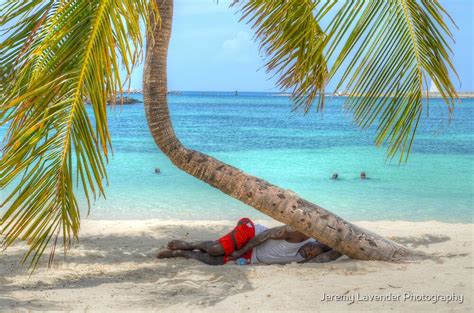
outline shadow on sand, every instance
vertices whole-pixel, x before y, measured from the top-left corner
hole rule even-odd
[[[168,308],[177,303],[185,303],[191,306],[200,307],[211,306],[235,294],[252,290],[252,286],[247,278],[247,268],[239,266],[230,266],[212,267],[190,260],[155,260],[155,254],[169,239],[184,238],[190,229],[183,228],[182,235],[179,231],[172,234],[162,228],[156,237],[145,234],[130,235],[88,236],[82,237],[80,243],[75,246],[64,262],[59,255],[54,265],[54,278],[49,277],[52,272],[46,268],[46,259],[29,280],[24,268],[19,267],[18,262],[26,249],[20,249],[0,256],[0,311],[25,310],[68,310],[70,303],[60,301],[61,298],[68,301],[80,301],[80,289],[101,286],[108,288],[107,297],[119,294],[123,296],[107,301],[113,301],[113,308],[118,308],[122,305],[133,307],[135,303],[153,309]],[[68,291],[72,296],[66,298],[53,296]],[[216,235],[209,232],[209,239]],[[78,305],[72,305],[76,310]],[[128,297],[123,297],[124,292]]]
[[[398,243],[405,245],[410,246],[413,248],[421,247],[422,246],[427,248],[432,244],[440,243],[448,241],[452,238],[442,235],[423,234],[423,235],[415,237],[414,236],[404,237],[400,237],[394,236],[389,238]]]
[[[18,262],[26,249],[24,245],[0,255],[0,311],[81,310],[95,309],[80,303],[100,303],[108,312],[137,306],[151,310],[172,309],[175,304],[183,304],[193,310],[210,307],[232,296],[253,290],[249,277],[254,277],[255,267],[230,265],[213,267],[201,264],[196,261],[180,259],[166,260],[155,260],[156,252],[172,239],[183,239],[208,240],[216,238],[227,230],[228,226],[200,226],[194,225],[190,227],[177,225],[160,227],[152,226],[145,231],[138,231],[100,235],[82,235],[80,243],[74,246],[66,260],[62,260],[59,255],[53,266],[54,270],[46,270],[46,258],[29,280],[24,268],[18,267]],[[394,268],[400,266],[350,260],[344,257],[332,264],[306,264],[300,266],[317,267],[320,275],[337,272],[343,275],[363,274]],[[425,234],[420,236],[400,237],[392,237],[391,239],[414,248],[449,241],[451,237],[439,235]],[[94,288],[93,300],[83,298],[91,295],[84,291],[88,288]],[[258,273],[265,275],[265,269],[261,268]]]

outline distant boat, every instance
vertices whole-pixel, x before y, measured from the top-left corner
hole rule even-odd
[[[168,94],[171,95],[181,95],[181,92],[179,91],[168,91]]]
[[[236,90],[234,95],[237,96],[238,96],[238,91]]]

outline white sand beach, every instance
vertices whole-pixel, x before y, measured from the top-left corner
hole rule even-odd
[[[132,221],[106,221],[84,220],[81,240],[70,252],[65,262],[59,254],[53,268],[47,269],[43,263],[31,277],[17,265],[25,247],[22,243],[0,255],[0,312],[56,311],[111,312],[123,311],[136,312],[164,311],[169,312],[204,311],[221,312],[318,312],[371,311],[472,312],[474,267],[472,245],[474,233],[474,224],[449,224],[437,222],[362,222],[356,223],[414,248],[439,255],[440,263],[429,260],[417,263],[392,264],[381,262],[351,260],[345,257],[327,264],[294,264],[282,266],[249,265],[245,266],[229,265],[214,267],[183,259],[155,260],[155,254],[169,239],[211,239],[225,233],[234,221],[162,221],[154,220]],[[333,300],[321,301],[326,296]],[[260,221],[270,226],[272,222]]]

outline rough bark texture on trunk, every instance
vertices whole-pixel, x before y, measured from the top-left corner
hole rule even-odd
[[[173,8],[173,0],[155,0],[159,7],[161,22],[155,27],[153,36],[148,36],[147,40],[146,61],[144,75],[144,101],[147,120],[153,138],[157,145],[177,167],[212,186],[273,218],[296,229],[314,238],[351,258],[369,260],[398,261],[404,260],[410,257],[412,251],[398,244],[350,223],[317,205],[303,199],[293,192],[278,187],[200,152],[189,149],[183,146],[174,133],[169,113],[167,99],[167,54],[171,31]]]

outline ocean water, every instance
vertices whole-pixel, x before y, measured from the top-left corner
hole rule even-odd
[[[424,114],[408,163],[399,166],[398,162],[387,162],[384,148],[377,149],[373,146],[374,130],[360,131],[352,122],[351,115],[343,110],[344,98],[328,98],[324,113],[311,112],[307,115],[291,112],[290,98],[269,93],[240,93],[237,97],[232,93],[186,92],[179,95],[172,95],[169,100],[172,118],[178,137],[188,147],[207,153],[223,161],[280,186],[295,191],[305,198],[349,220],[391,220],[469,222],[473,221],[474,169],[474,99],[466,99],[456,107],[453,120],[449,123],[446,109],[440,99],[430,99],[429,117]],[[175,168],[155,145],[149,133],[142,104],[110,108],[109,121],[115,154],[108,164],[109,184],[107,198],[96,201],[91,208],[90,219],[199,219],[208,220],[237,219],[243,216],[262,219],[266,216]],[[363,181],[358,178],[361,171],[365,171],[369,179]],[[334,172],[340,173],[337,182],[329,179]],[[161,169],[161,174],[154,174],[157,167]],[[85,200],[81,199],[85,215]],[[142,95],[132,95],[141,100]]]

